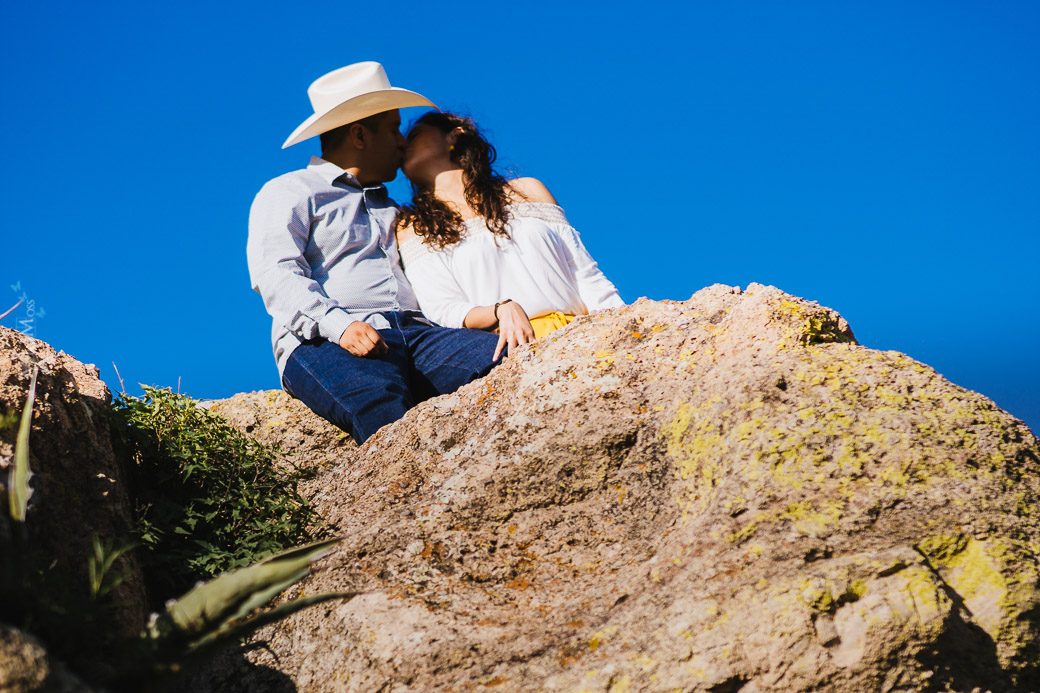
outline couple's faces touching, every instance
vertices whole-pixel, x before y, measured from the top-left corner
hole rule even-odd
[[[369,180],[383,182],[393,181],[399,167],[413,183],[422,187],[432,185],[434,176],[441,171],[456,167],[451,160],[451,147],[457,138],[457,132],[445,133],[435,126],[424,124],[415,125],[408,134],[407,140],[401,132],[401,118],[398,110],[394,109],[380,114],[374,129],[364,127],[364,155]]]
[[[440,171],[456,167],[451,160],[451,147],[458,136],[453,132],[445,133],[435,126],[420,123],[414,126],[408,134],[404,161],[401,169],[409,180],[421,187],[430,187],[436,174]]]

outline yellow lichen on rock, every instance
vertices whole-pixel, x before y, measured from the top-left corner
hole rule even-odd
[[[811,501],[802,501],[789,506],[781,518],[790,520],[801,533],[808,535],[817,535],[822,534],[835,527],[840,519],[845,506],[843,502],[833,499],[828,499],[815,503]]]
[[[855,340],[846,321],[833,311],[808,302],[783,299],[774,303],[774,313],[772,320],[782,325],[783,334],[777,344],[777,348],[784,349],[798,345],[805,346],[821,343],[838,342],[854,342]]]
[[[255,653],[255,663],[288,671],[301,691],[335,669],[351,670],[373,690],[386,682],[426,690],[573,691],[630,687],[632,691],[967,690],[1000,677],[1004,689],[1039,690],[1036,556],[1040,543],[1040,447],[1026,428],[980,395],[959,388],[905,355],[862,348],[837,313],[769,287],[713,286],[678,304],[648,301],[580,318],[535,350],[521,349],[483,380],[417,408],[322,476],[317,505],[347,539],[313,589],[364,589],[366,595],[401,594],[373,609],[361,598],[331,614],[299,617],[301,628],[271,637],[271,648],[285,664]],[[365,644],[363,623],[393,633],[394,646]],[[416,481],[398,498],[382,491],[400,477]],[[416,554],[407,548],[418,541],[444,549]]]
[[[669,454],[675,461],[676,474],[685,481],[687,498],[681,504],[684,510],[702,509],[710,502],[711,492],[723,470],[723,462],[718,455],[723,438],[715,431],[712,422],[699,414],[705,407],[695,408],[687,404],[680,404],[673,419],[662,428]],[[706,404],[709,408],[715,401],[709,400]]]
[[[960,535],[948,536],[936,535],[923,538],[918,547],[944,581],[963,601],[972,618],[997,642],[1015,637],[1023,610],[1036,607],[1040,603],[1035,590],[1038,574],[1036,558],[1031,552],[999,540],[980,541],[970,536]],[[1017,574],[1010,566],[1017,566]]]

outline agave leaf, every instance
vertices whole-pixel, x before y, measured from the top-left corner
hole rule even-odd
[[[94,534],[92,539],[93,543],[93,554],[88,559],[88,576],[91,595],[95,597],[99,589],[102,571],[101,570],[104,556],[103,549],[98,535]]]
[[[110,573],[114,564],[121,556],[134,548],[136,544],[130,543],[117,548],[101,541],[98,535],[93,534],[93,555],[88,558],[88,571],[91,600],[96,600],[105,596],[123,582],[129,575],[129,571],[125,570],[114,574]]]
[[[0,321],[5,317],[11,313],[16,309],[23,303],[24,299],[20,299],[16,304],[0,315]]]
[[[176,634],[188,637],[220,629],[234,619],[246,614],[307,574],[310,564],[326,555],[340,538],[318,542],[277,554],[258,563],[232,571],[195,587],[182,597],[167,605],[165,613]]]
[[[8,489],[10,517],[15,521],[21,523],[25,522],[28,501],[33,492],[28,483],[33,475],[29,467],[29,437],[39,368],[34,366],[32,373],[27,399],[22,415],[15,446],[14,463],[9,473]]]
[[[304,568],[282,581],[262,590],[255,592],[247,598],[229,618],[225,619],[225,623],[229,623],[247,616],[255,609],[265,605],[283,591],[305,576],[310,570]]]
[[[357,595],[357,592],[336,592],[309,596],[296,599],[246,620],[229,624],[218,630],[205,635],[190,645],[188,649],[192,652],[196,652],[204,648],[217,645],[242,637],[263,626],[286,617],[311,605],[338,598],[350,599]]]

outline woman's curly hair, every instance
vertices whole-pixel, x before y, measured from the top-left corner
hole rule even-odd
[[[506,225],[510,219],[506,208],[510,203],[506,180],[491,167],[497,157],[495,149],[482,134],[472,119],[448,112],[431,111],[418,118],[411,127],[409,134],[419,125],[433,126],[446,134],[458,128],[462,129],[450,154],[452,161],[462,168],[465,202],[485,220],[488,229],[497,236],[509,237]],[[440,249],[459,242],[464,228],[462,216],[436,197],[431,188],[418,188],[413,181],[413,196],[411,204],[403,207],[399,219],[400,225],[410,225],[421,241]]]

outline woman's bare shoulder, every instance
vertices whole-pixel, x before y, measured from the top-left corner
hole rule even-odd
[[[395,224],[395,229],[397,241],[399,245],[407,240],[417,237],[413,227],[410,223],[400,221],[400,218]]]
[[[508,181],[508,185],[515,202],[535,202],[555,204],[559,204],[544,184],[539,179],[528,177],[523,178],[519,178]]]

